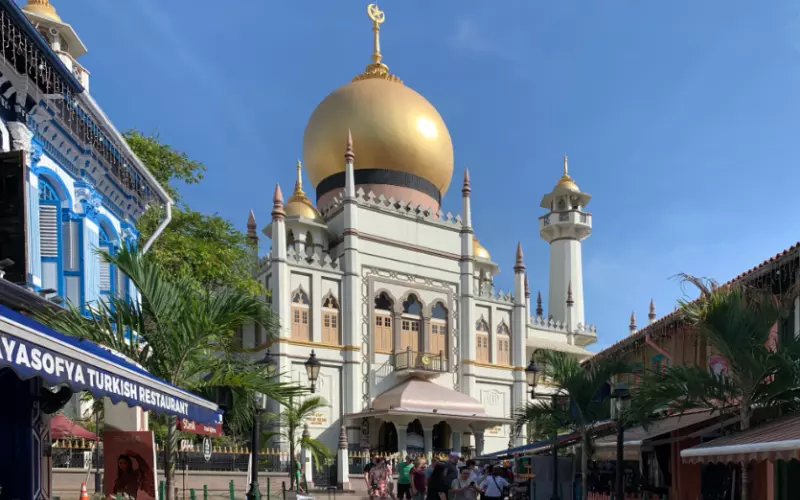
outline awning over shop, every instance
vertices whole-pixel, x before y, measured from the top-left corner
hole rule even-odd
[[[800,459],[800,415],[791,415],[751,429],[719,438],[709,442],[681,451],[681,456],[684,462],[691,463],[702,463],[721,462],[725,463],[747,461]]]
[[[51,435],[51,439],[55,440],[62,439],[81,439],[93,441],[97,440],[97,435],[79,425],[64,415],[59,413],[53,416],[50,422]]]
[[[642,426],[625,429],[624,438],[624,452],[626,459],[634,460],[639,458],[642,451],[642,447],[659,436],[703,422],[718,418],[718,415],[714,415],[709,411],[701,411],[699,412],[672,416],[653,422],[647,428]],[[616,434],[594,439],[594,460],[612,460],[616,458]]]
[[[538,452],[550,447],[552,443],[552,440],[540,440],[532,443],[487,454],[478,457],[479,460],[484,459],[496,459],[514,456],[523,454],[528,455]],[[560,446],[571,442],[580,437],[577,433],[569,433],[567,434],[559,435],[557,441]]]
[[[594,354],[584,348],[566,343],[539,337],[532,336],[527,338],[526,345],[535,349],[542,349],[560,352],[562,352],[579,356],[581,359],[588,358],[594,355]]]
[[[375,398],[370,409],[360,413],[344,415],[346,419],[351,420],[370,417],[390,417],[416,419],[423,421],[436,422],[444,420],[449,424],[460,423],[476,432],[500,425],[513,423],[512,419],[488,415],[482,404],[474,398],[432,382],[416,378],[409,378]]]
[[[124,402],[129,406],[184,418],[221,429],[222,415],[216,405],[197,396],[155,377],[141,367],[109,349],[90,341],[64,335],[44,326],[38,322],[0,305],[0,368],[10,368],[22,379],[38,377],[44,380],[51,386],[67,386],[76,392],[85,390],[97,397],[108,397],[115,403]]]

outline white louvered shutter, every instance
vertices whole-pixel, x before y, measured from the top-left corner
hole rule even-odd
[[[111,265],[98,255],[97,258],[100,259],[99,268],[99,284],[101,292],[107,292],[111,290]]]
[[[58,206],[44,204],[39,206],[40,228],[40,249],[42,257],[50,257],[54,258],[58,257],[58,219],[57,214]]]

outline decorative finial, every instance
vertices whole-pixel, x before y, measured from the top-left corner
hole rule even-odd
[[[526,272],[524,276],[524,280],[525,298],[529,298],[531,294],[528,281],[528,276]]]
[[[251,208],[249,214],[247,225],[247,236],[251,238],[258,238],[256,230],[257,226],[255,218],[254,212]]]
[[[355,154],[353,148],[353,140],[350,128],[348,129],[348,133],[346,145],[346,151],[344,156],[346,161],[350,163],[354,162]]]
[[[536,316],[539,317],[543,317],[542,297],[540,291],[538,291],[537,294],[537,299]]]
[[[563,160],[563,175],[559,180],[557,184],[562,186],[566,185],[569,189],[577,191],[577,187],[574,183],[568,172],[568,158],[565,153]]]
[[[297,172],[297,177],[294,190],[293,197],[304,198],[306,196],[303,190],[302,179],[302,163],[298,158],[296,166]]]
[[[654,301],[651,297],[649,308],[649,311],[648,318],[652,323],[656,318],[656,313]]]
[[[304,429],[303,427],[302,437],[306,439],[310,438],[310,432],[308,423],[304,423]]]
[[[629,328],[631,333],[636,332],[637,328],[636,320],[634,311],[632,311],[630,318],[630,323]]]
[[[568,156],[565,154],[563,158],[563,176],[565,177],[569,177],[568,170]]]
[[[49,0],[29,0],[22,9],[24,11],[52,19],[59,22],[62,20]]]
[[[348,444],[346,428],[343,424],[340,428],[340,432],[338,445],[338,449],[343,450],[349,449],[348,448]]]
[[[279,184],[276,185],[273,198],[273,209],[271,213],[273,220],[279,220],[285,218],[285,213],[283,207],[283,196]]]
[[[464,196],[468,196],[471,192],[469,173],[468,169],[465,169],[463,182],[462,193]]]
[[[571,281],[569,281],[568,285],[567,298],[566,303],[568,307],[572,307],[574,303],[572,289],[571,285]]]
[[[515,272],[523,272],[525,269],[523,251],[522,252],[521,242],[518,242],[516,253],[516,260],[514,268]]]
[[[365,72],[355,77],[352,81],[356,81],[373,78],[380,78],[399,83],[403,82],[395,76],[390,74],[388,66],[382,63],[382,54],[380,48],[380,25],[385,22],[385,13],[381,11],[376,3],[367,5],[368,17],[373,21],[373,53],[371,57],[372,63],[367,66]]]

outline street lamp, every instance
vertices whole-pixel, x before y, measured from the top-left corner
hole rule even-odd
[[[541,371],[537,365],[535,359],[538,350],[533,352],[529,365],[525,368],[526,380],[531,390],[530,395],[531,399],[537,399],[536,389]],[[554,432],[552,444],[553,470],[552,493],[551,500],[559,500],[558,493],[558,461],[557,446],[558,432],[556,428]],[[550,394],[552,407],[555,408],[557,403],[557,393]],[[540,396],[545,397],[548,395],[541,395]]]
[[[624,448],[624,413],[628,408],[630,404],[630,393],[627,387],[621,383],[617,383],[614,390],[611,395],[612,402],[615,406],[615,419],[617,423],[617,436],[616,465],[615,500],[623,500],[623,470]]]
[[[315,354],[314,350],[312,350],[309,359],[305,363],[305,367],[308,379],[311,385],[310,389],[312,393],[316,392],[316,383],[318,379],[321,366],[320,362],[317,358]]]
[[[257,500],[261,498],[261,494],[259,490],[258,477],[259,452],[260,448],[260,413],[267,409],[267,398],[265,394],[261,393],[256,393],[254,397],[255,407],[253,422],[251,444],[252,448],[251,465],[251,482],[250,489],[245,497],[249,500]],[[259,366],[264,366],[268,367],[273,365],[274,361],[268,348],[263,358],[253,363]]]

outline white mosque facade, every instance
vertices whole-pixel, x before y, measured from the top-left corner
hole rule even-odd
[[[416,453],[456,450],[474,455],[522,443],[525,437],[511,434],[511,412],[529,399],[524,370],[535,349],[550,349],[585,358],[591,355],[584,347],[596,341],[596,329],[585,322],[582,274],[582,241],[591,234],[592,216],[586,209],[591,197],[579,189],[568,173],[565,157],[562,176],[551,191],[542,195],[539,228],[541,236],[550,246],[549,301],[545,310],[540,297],[531,298],[522,248],[517,246],[513,291],[497,291],[492,283],[500,270],[477,238],[472,223],[471,190],[468,172],[463,170],[461,215],[440,212],[440,203],[451,182],[454,170],[452,141],[443,119],[431,104],[388,71],[382,60],[378,38],[384,14],[372,7],[375,50],[366,71],[325,98],[310,117],[303,141],[303,164],[297,163],[297,180],[291,195],[285,198],[279,186],[275,190],[268,223],[261,232],[272,241],[267,255],[257,260],[255,276],[270,291],[273,308],[281,323],[279,338],[269,343],[256,327],[244,332],[243,342],[260,357],[268,347],[281,372],[306,385],[304,364],[313,350],[322,365],[316,392],[330,404],[309,422],[309,432],[333,450],[345,439],[350,449]],[[251,211],[248,232],[254,255],[259,255],[259,237],[255,217]],[[303,175],[307,176],[314,201],[304,192]]]

